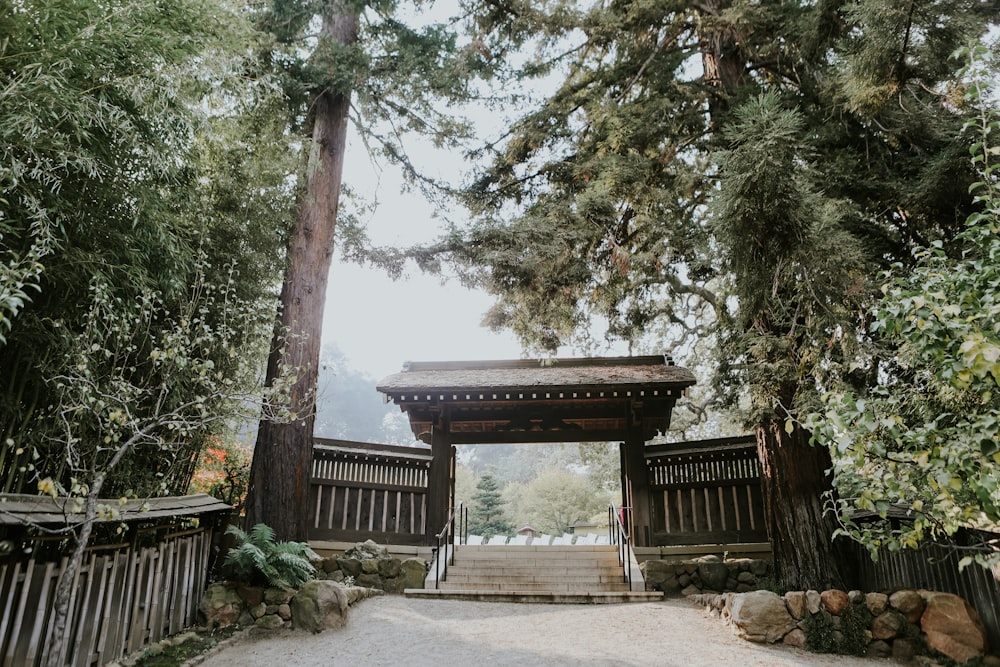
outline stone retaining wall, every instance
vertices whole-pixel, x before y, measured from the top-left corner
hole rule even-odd
[[[986,665],[1000,665],[1000,659],[988,655],[987,635],[976,611],[963,599],[953,594],[930,591],[900,590],[890,595],[831,589],[821,592],[812,590],[786,593],[783,597],[764,589],[745,593],[701,594],[691,598],[704,605],[711,615],[722,618],[732,627],[734,634],[751,641],[774,643],[778,642],[819,652],[844,653],[874,657],[891,657],[903,661],[911,660],[917,654],[937,652],[961,664],[981,658]]]
[[[648,560],[639,564],[645,580],[645,586],[647,591],[661,591],[668,595],[681,595],[685,596],[709,593],[738,592],[747,592],[755,590],[759,587],[759,582],[768,580],[771,575],[771,561],[745,558],[724,560],[717,556],[711,555],[694,559],[678,561],[662,560]]]
[[[316,564],[318,578],[342,582],[349,578],[355,585],[382,590],[386,593],[400,594],[407,588],[423,588],[428,566],[424,559],[413,557],[402,560],[389,554],[387,549],[370,540],[355,545],[341,556],[329,556]]]

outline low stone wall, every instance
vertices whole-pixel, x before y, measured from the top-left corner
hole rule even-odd
[[[745,558],[724,560],[714,554],[690,560],[648,560],[640,563],[640,568],[645,579],[645,586],[647,591],[661,591],[668,595],[681,595],[685,596],[709,593],[738,592],[749,592],[757,589],[760,582],[769,578],[771,573],[771,561]]]
[[[812,590],[786,593],[783,597],[764,589],[745,593],[702,594],[691,598],[704,605],[711,615],[722,618],[732,627],[734,634],[751,641],[785,644],[825,653],[842,653],[875,657],[891,657],[905,662],[922,653],[939,653],[959,663],[981,659],[986,665],[1000,665],[1000,659],[988,655],[987,635],[976,611],[963,599],[953,594],[930,591],[900,590],[890,595],[831,589],[821,592]]]
[[[220,582],[209,585],[198,606],[206,627],[253,626],[268,629],[277,629],[288,624],[316,632],[328,627],[339,627],[345,623],[349,606],[362,599],[382,594],[382,591],[358,586],[348,586],[334,581],[310,580],[295,590],[246,586],[232,582]]]
[[[341,582],[350,581],[359,586],[378,589],[387,593],[399,594],[408,588],[423,588],[427,570],[427,562],[423,559],[415,557],[400,559],[391,555],[387,549],[370,540],[358,544],[344,552],[343,556],[330,556],[317,563],[317,578]]]

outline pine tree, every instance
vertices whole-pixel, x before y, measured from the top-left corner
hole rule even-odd
[[[502,495],[498,484],[491,474],[486,474],[481,476],[476,486],[477,491],[473,496],[469,519],[469,533],[482,535],[487,539],[494,535],[506,535],[513,531],[513,524],[504,516]]]
[[[476,221],[430,250],[447,254],[473,280],[498,296],[486,322],[511,329],[535,350],[588,342],[594,316],[608,321],[608,337],[656,345],[653,332],[666,331],[680,341],[709,334],[720,353],[716,386],[733,403],[748,393],[753,400],[746,417],[758,434],[771,539],[779,576],[787,586],[807,588],[843,584],[821,498],[830,489],[828,452],[809,446],[810,434],[796,418],[817,405],[821,387],[840,382],[866,384],[872,376],[857,348],[868,335],[858,307],[874,294],[868,279],[894,260],[909,265],[913,246],[953,238],[975,206],[967,188],[976,178],[964,154],[961,128],[968,116],[949,54],[969,40],[981,38],[998,8],[969,0],[899,4],[877,0],[854,3],[740,3],[717,0],[701,3],[619,1],[572,12],[562,4],[491,4],[477,36],[498,53],[536,37],[539,56],[520,72],[565,75],[558,89],[520,119],[465,194]]]
[[[475,63],[482,59],[474,49],[457,49],[454,28],[433,21],[417,28],[406,23],[396,2],[274,0],[258,19],[266,46],[263,61],[281,79],[287,96],[289,129],[302,145],[302,168],[297,180],[298,218],[289,233],[280,309],[275,326],[267,368],[268,385],[292,371],[288,410],[295,418],[284,424],[263,418],[259,427],[247,503],[247,525],[262,523],[272,526],[283,540],[302,541],[308,538],[308,482],[311,472],[315,405],[324,305],[339,219],[348,125],[353,110],[366,146],[380,157],[400,165],[417,184],[433,189],[418,173],[402,146],[402,137],[413,131],[430,137],[440,146],[450,146],[464,134],[464,127],[445,110],[450,102],[468,96],[467,82],[472,73],[485,71]]]

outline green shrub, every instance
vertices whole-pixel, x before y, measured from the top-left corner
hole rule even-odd
[[[315,577],[316,570],[309,560],[319,558],[304,542],[276,542],[273,529],[264,524],[257,524],[248,533],[236,526],[230,526],[225,534],[235,536],[238,545],[226,556],[225,567],[231,579],[252,585],[264,585],[275,588],[292,589]]]

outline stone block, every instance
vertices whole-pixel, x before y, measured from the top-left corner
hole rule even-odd
[[[785,635],[782,641],[785,645],[791,646],[797,648],[806,648],[807,644],[807,638],[805,633],[802,629],[794,628]]]
[[[868,609],[872,614],[874,616],[878,616],[886,611],[888,607],[888,595],[881,593],[867,593],[865,596],[865,601]]]
[[[269,588],[264,593],[263,601],[267,604],[275,604],[273,605],[287,604],[294,596],[296,591],[277,588]]]
[[[205,618],[207,627],[227,627],[237,623],[246,610],[245,604],[235,587],[226,583],[214,583],[208,586],[199,604],[199,609]]]
[[[291,620],[291,610],[290,605],[286,603],[278,605],[276,615],[285,621]]]
[[[795,623],[788,611],[782,598],[770,591],[754,591],[733,596],[729,606],[730,622],[736,634],[749,641],[773,643],[778,641],[795,628]]]
[[[399,576],[401,571],[401,561],[397,558],[388,558],[386,559],[381,559],[378,563],[378,573],[383,579],[388,578],[394,578]]]
[[[837,589],[829,589],[824,591],[820,594],[822,607],[835,616],[839,616],[849,604],[849,598],[847,592]]]
[[[255,620],[260,618],[266,614],[267,608],[265,604],[262,602],[248,609],[250,614]]]
[[[702,582],[703,588],[719,591],[725,590],[729,574],[729,568],[715,557],[706,557],[700,560],[704,561],[699,563],[697,572]],[[709,558],[715,558],[715,560],[705,560]]]
[[[361,570],[362,574],[378,574],[379,570],[379,565],[380,561],[377,559],[367,559],[361,561]]]
[[[414,557],[405,559],[401,564],[401,576],[403,588],[409,588],[420,589],[424,588],[424,581],[427,573],[426,566],[426,562],[422,559]]]
[[[806,598],[806,605],[807,611],[811,614],[818,614],[821,608],[821,597],[819,592],[814,590],[809,590],[805,592]]]
[[[880,659],[886,658],[892,655],[892,648],[888,643],[882,640],[875,640],[868,644],[866,651],[866,656],[871,658]]]
[[[893,610],[888,610],[877,616],[873,620],[871,626],[871,632],[873,637],[880,640],[890,640],[898,636],[905,625],[905,618],[900,614]]]
[[[343,572],[345,576],[349,576],[358,577],[362,572],[362,565],[360,560],[353,558],[339,558],[337,562],[339,569]]]
[[[899,590],[889,596],[889,603],[890,607],[899,611],[906,617],[909,622],[914,623],[919,622],[925,607],[925,603],[922,597],[918,592],[911,590]]]
[[[276,629],[281,627],[284,625],[285,621],[277,615],[272,615],[268,614],[256,619],[255,624],[258,627],[268,629]]]
[[[987,636],[979,614],[962,598],[951,593],[933,592],[928,594],[926,606],[920,619],[920,626],[925,636],[925,641],[928,647],[941,653],[958,662],[963,663],[983,656],[987,648]]]
[[[806,596],[805,592],[799,591],[792,591],[785,593],[784,598],[788,611],[794,620],[802,620],[805,616],[807,606],[806,603]]]
[[[892,643],[892,649],[891,654],[894,660],[901,663],[908,663],[914,659],[918,652],[919,647],[916,641],[906,638],[897,638]]]
[[[346,621],[349,604],[349,599],[345,588],[338,583],[326,580],[313,580],[302,585],[290,603],[291,614],[295,626],[310,632],[317,633],[325,629],[343,626]]]

